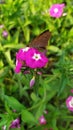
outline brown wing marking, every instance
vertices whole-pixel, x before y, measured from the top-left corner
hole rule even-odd
[[[48,45],[48,41],[50,38],[51,36],[51,32],[50,34],[49,30],[46,31],[42,33],[33,40],[29,45],[29,47],[40,48],[44,48]]]

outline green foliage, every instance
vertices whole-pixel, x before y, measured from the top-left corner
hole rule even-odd
[[[18,111],[19,112],[23,110],[24,109],[26,108],[21,104],[13,97],[11,97],[5,96],[4,99],[5,101],[8,105],[10,107],[14,110]]]
[[[30,123],[34,122],[35,123],[36,122],[34,117],[29,111],[25,110],[23,110],[21,114],[22,118],[22,122],[23,121],[27,123],[32,122]]]
[[[0,129],[2,129],[2,126],[6,125],[8,130],[9,127],[12,121],[17,118],[21,118],[21,130],[46,130],[47,127],[50,130],[51,127],[54,130],[72,130],[73,118],[72,113],[70,113],[66,107],[65,103],[66,99],[69,95],[73,95],[70,92],[73,87],[73,2],[68,0],[58,0],[60,1],[54,0],[51,1],[47,0],[6,0],[4,4],[0,4],[0,25],[4,25],[4,27],[0,29]],[[29,83],[32,78],[34,73],[35,73],[35,70],[30,70],[31,72],[30,74],[24,75],[24,73],[15,74],[14,70],[15,66],[15,56],[18,49],[22,48],[28,45],[34,38],[45,30],[49,30],[51,33],[51,37],[49,41],[48,40],[47,53],[47,57],[49,58],[49,62],[47,66],[44,68],[36,71],[41,71],[43,75],[36,75],[36,79],[35,84],[31,90],[30,87]],[[51,5],[57,3],[63,3],[65,2],[66,4],[64,10],[64,12],[68,14],[59,18],[58,19],[50,17],[48,11]],[[47,125],[40,125],[39,122],[39,116],[44,115],[47,121]],[[4,38],[2,35],[2,33],[5,29],[8,33],[8,37]],[[48,112],[46,115],[44,112],[46,109]],[[17,110],[14,113],[13,110]]]

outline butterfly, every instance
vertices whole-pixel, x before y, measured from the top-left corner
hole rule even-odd
[[[48,44],[48,40],[49,40],[51,36],[51,32],[48,30],[45,31],[32,40],[30,44],[29,43],[29,47],[31,47],[35,48],[39,50],[43,50],[47,48],[46,47]]]

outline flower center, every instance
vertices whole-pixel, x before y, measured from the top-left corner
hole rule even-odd
[[[36,61],[40,59],[41,59],[41,58],[40,54],[37,54],[35,52],[32,58],[36,60]]]
[[[73,99],[72,97],[71,104],[73,107]]]
[[[54,11],[56,14],[58,12],[58,8],[55,8]]]

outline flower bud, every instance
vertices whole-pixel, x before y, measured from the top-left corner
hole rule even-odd
[[[30,88],[32,88],[35,83],[35,76],[33,76],[33,77],[30,81]]]
[[[29,74],[30,72],[30,70],[26,70],[25,69],[24,74]]]
[[[48,110],[44,110],[44,113],[47,114],[48,114]]]
[[[68,13],[63,13],[62,16],[66,16],[67,14]]]
[[[39,118],[39,122],[41,125],[45,125],[47,122],[44,116],[43,115]]]
[[[6,130],[6,126],[5,124],[2,128],[2,130]]]
[[[14,112],[16,112],[15,108],[13,111]]]
[[[73,93],[73,89],[71,89],[71,93]]]
[[[8,36],[8,32],[7,31],[3,31],[3,34],[2,32],[3,37],[7,38],[6,37]]]
[[[0,26],[0,30],[1,29],[5,26],[1,24]]]
[[[42,72],[38,71],[37,73],[38,75],[42,75]]]
[[[20,128],[20,119],[18,118],[14,120],[13,120],[10,126],[10,128]]]

